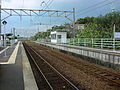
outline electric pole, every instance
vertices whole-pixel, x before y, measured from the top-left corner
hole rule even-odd
[[[75,8],[73,8],[73,31],[75,27]]]
[[[0,1],[0,33],[1,35],[1,0]],[[1,36],[0,35],[0,40],[1,40]]]
[[[116,27],[114,22],[113,27],[113,38],[115,38],[115,35]]]
[[[15,28],[13,28],[13,33],[15,39]]]
[[[75,29],[75,8],[73,8],[73,33]],[[74,36],[75,38],[75,33],[73,34]]]

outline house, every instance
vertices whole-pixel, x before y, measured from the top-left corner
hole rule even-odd
[[[84,24],[75,24],[74,28],[76,29],[74,30],[80,30],[84,29]]]
[[[84,24],[75,24],[74,26],[74,30],[83,30],[84,28]],[[70,24],[66,25],[66,28],[70,30],[69,31],[73,30],[73,25],[68,25]]]
[[[65,31],[52,31],[51,34],[51,42],[54,43],[66,43],[67,41],[67,32]]]

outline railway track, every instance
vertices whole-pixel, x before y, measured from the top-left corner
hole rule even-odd
[[[42,77],[40,78],[43,79],[42,82],[40,82],[38,83],[42,85],[39,85],[39,89],[42,90],[40,89],[45,90],[81,90],[78,88],[72,83],[67,79],[58,71],[45,60],[38,52],[35,52],[37,51],[33,48],[24,43],[23,44],[28,55],[31,59],[34,64]]]
[[[57,51],[56,53],[54,52],[49,51],[47,50],[46,52],[55,57],[57,57],[62,60],[63,60],[67,63],[79,69],[80,69],[86,73],[93,75],[105,81],[106,81],[111,85],[115,85],[120,87],[120,75],[118,74],[107,70],[96,66],[97,65],[92,65],[86,62],[79,62],[81,61],[78,62],[74,60],[73,61],[70,57],[66,57],[70,60],[71,60],[71,62],[67,62],[64,58],[65,58],[63,54],[59,55],[62,57],[58,57]]]
[[[70,57],[71,56],[65,55],[64,54],[51,50],[50,50],[44,47],[39,45],[39,47],[36,45],[34,45],[34,48],[37,49],[42,49],[43,50],[48,54],[55,57],[60,59],[67,63],[67,64],[71,64],[70,65],[75,67],[85,72],[86,73],[87,73],[96,77],[107,82],[109,85],[116,86],[120,87],[120,74],[112,72],[108,70],[97,66],[93,64],[87,63],[89,62],[79,61],[76,59],[72,60],[74,59]],[[46,57],[44,56],[43,56],[44,58]]]

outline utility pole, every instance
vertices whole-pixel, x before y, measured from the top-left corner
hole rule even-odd
[[[8,23],[5,21],[2,22],[4,26],[4,47],[6,47],[6,30],[5,25]],[[5,58],[6,56],[6,49],[5,51]]]
[[[73,8],[73,31],[75,27],[74,28],[75,24],[75,18],[76,20],[75,15],[75,8]]]
[[[113,38],[115,38],[115,31],[116,27],[114,22],[113,29]]]
[[[76,21],[75,12],[75,8],[73,8],[73,33],[75,29],[75,19]],[[73,34],[74,36],[75,38],[75,33]]]
[[[1,0],[0,1],[0,33],[1,35]],[[1,40],[1,36],[0,35],[0,40]]]
[[[113,24],[113,38],[115,38],[115,28],[116,30],[115,21]],[[112,11],[114,17],[115,8],[112,8]]]
[[[13,45],[15,42],[15,28],[13,28],[13,34],[14,40]]]
[[[13,28],[13,33],[15,39],[15,28]]]
[[[115,21],[113,24],[113,51],[115,51],[115,45],[116,47],[115,43],[116,45],[115,40],[116,40],[115,35],[115,30],[116,32],[115,28],[116,30]],[[113,18],[114,16],[115,8],[112,8]]]
[[[113,39],[113,51],[115,51],[115,45],[116,47],[115,42],[115,32],[116,26],[115,28],[115,24],[114,22],[113,29],[113,36],[114,34]]]

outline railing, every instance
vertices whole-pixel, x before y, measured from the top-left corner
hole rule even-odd
[[[104,49],[102,48],[117,50],[115,49],[120,49],[120,39],[104,38],[91,38],[93,39],[89,38],[74,38],[72,39],[68,39],[68,42],[67,43],[71,45],[83,46],[88,47],[92,47],[99,48]]]
[[[3,45],[3,41],[1,39],[0,41],[0,46],[2,46]]]
[[[6,46],[10,46],[16,43],[17,41],[17,39],[13,40],[6,40]],[[3,40],[0,40],[0,45],[1,47],[5,45],[4,44]]]
[[[67,43],[66,44],[74,45],[79,46],[91,47],[95,48],[108,49],[119,50],[120,48],[120,39],[105,38],[69,38],[71,39],[67,39]],[[40,39],[36,41],[43,42],[49,42],[52,40],[48,39]]]
[[[37,39],[38,42],[51,42],[51,39]]]

